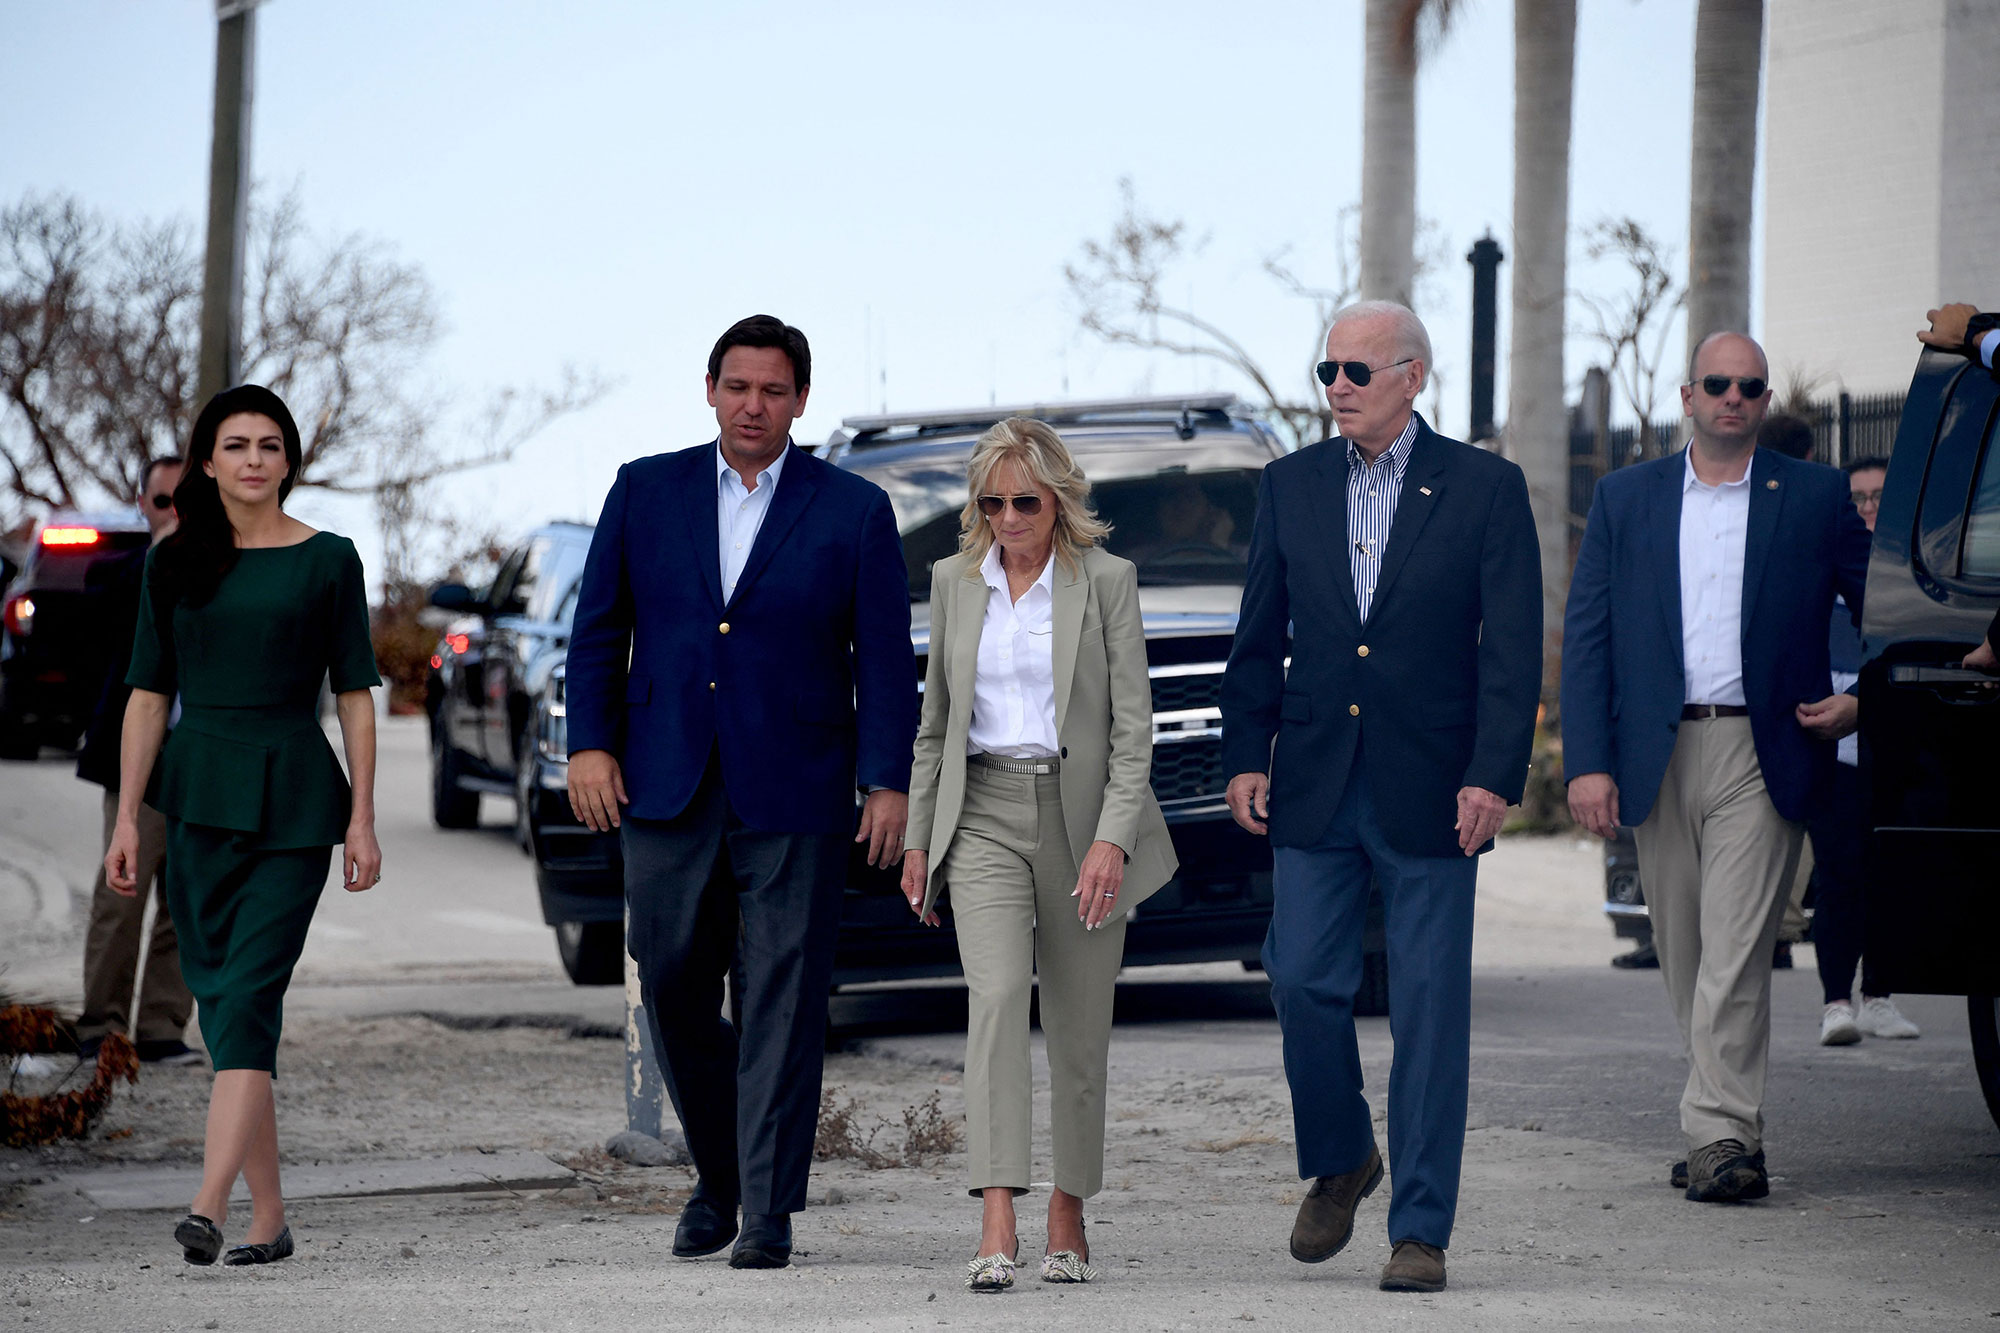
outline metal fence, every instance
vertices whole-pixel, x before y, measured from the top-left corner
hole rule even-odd
[[[1643,429],[1635,424],[1609,428],[1600,433],[1586,425],[1582,408],[1572,411],[1570,439],[1570,507],[1579,528],[1588,511],[1597,480],[1607,471],[1664,456],[1682,447],[1682,417],[1656,419]],[[1854,458],[1887,457],[1893,445],[1905,398],[1904,394],[1852,395],[1841,393],[1836,399],[1810,404],[1797,413],[1813,427],[1816,460],[1839,466]]]

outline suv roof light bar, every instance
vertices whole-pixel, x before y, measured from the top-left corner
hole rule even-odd
[[[1172,422],[1187,418],[1192,414],[1227,415],[1242,404],[1235,393],[1223,392],[1203,394],[1035,403],[1021,405],[849,417],[842,420],[841,427],[855,436],[875,435],[902,427],[920,431],[954,427],[986,426],[1011,416],[1026,416],[1054,423],[1079,421],[1089,418],[1151,418]]]

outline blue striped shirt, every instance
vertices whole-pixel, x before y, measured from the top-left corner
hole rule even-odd
[[[1388,449],[1372,465],[1350,440],[1346,442],[1348,465],[1347,499],[1349,551],[1354,589],[1361,622],[1367,622],[1380,572],[1383,552],[1389,535],[1419,423],[1414,411],[1405,427]]]

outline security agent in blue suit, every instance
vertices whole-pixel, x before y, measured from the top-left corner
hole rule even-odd
[[[1543,627],[1539,549],[1523,473],[1512,462],[1433,433],[1412,410],[1430,359],[1429,340],[1417,316],[1397,304],[1367,301],[1337,315],[1319,372],[1341,434],[1268,465],[1263,475],[1240,618],[1221,696],[1229,806],[1239,823],[1274,843],[1274,913],[1263,955],[1282,1029],[1301,1177],[1313,1181],[1292,1233],[1290,1252],[1303,1262],[1322,1262],[1348,1243],[1356,1204],[1378,1186],[1384,1172],[1365,1098],[1353,1018],[1371,876],[1384,892],[1394,1059],[1387,1102],[1394,1191],[1387,1224],[1394,1249],[1381,1281],[1385,1290],[1439,1290],[1457,1201],[1468,1092],[1470,963],[1476,864],[1524,787],[1539,695]]]
[[[721,432],[713,444],[633,461],[620,469],[593,538],[576,609],[567,666],[571,804],[589,828],[621,830],[628,910],[628,939],[669,1091],[700,1178],[675,1235],[674,1253],[687,1258],[717,1251],[736,1237],[732,1267],[784,1267],[791,1253],[790,1215],[804,1205],[821,1085],[824,1024],[850,836],[881,866],[901,858],[917,701],[904,554],[885,492],[790,445],[788,432],[809,394],[810,354],[804,335],[769,316],[753,316],[727,330],[710,355],[707,389]],[[741,1031],[720,1016],[724,977],[733,968],[741,999]],[[856,787],[870,791],[856,832]]]
[[[1770,393],[1763,349],[1745,335],[1719,332],[1697,345],[1682,394],[1692,433],[1687,451],[1608,474],[1597,487],[1570,587],[1564,630],[1562,714],[1570,809],[1580,823],[1602,837],[1632,825],[1662,973],[1689,1051],[1690,1071],[1680,1104],[1689,1200],[1722,1202],[1768,1195],[1762,1111],[1769,1041],[1772,950],[1806,818],[1831,800],[1836,741],[1855,727],[1857,700],[1830,690],[1827,624],[1838,592],[1859,624],[1869,540],[1841,471],[1754,447]]]

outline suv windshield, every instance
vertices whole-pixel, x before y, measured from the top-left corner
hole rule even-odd
[[[1094,457],[1078,449],[1079,462],[1095,480],[1092,497],[1100,516],[1114,527],[1106,549],[1137,564],[1141,584],[1243,584],[1246,574],[1245,559],[1255,511],[1259,469],[1237,466],[1202,468],[1199,463],[1136,468],[1132,455]],[[888,492],[902,533],[912,601],[928,600],[931,564],[957,551],[960,515],[967,494],[963,455],[954,455],[855,468]]]

